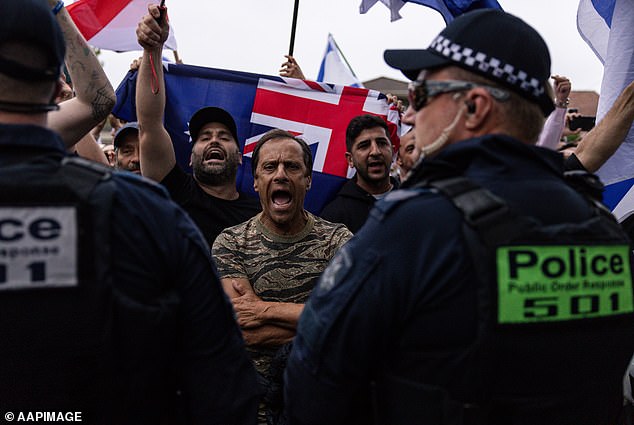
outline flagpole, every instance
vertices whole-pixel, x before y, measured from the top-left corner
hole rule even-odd
[[[341,56],[354,77],[358,79],[351,66],[347,60],[345,56],[339,47],[336,41],[332,35],[330,35],[331,38],[334,44],[338,51]]]
[[[176,63],[178,64],[182,64],[182,60],[179,55],[177,51],[178,50],[173,50],[173,55]]]
[[[299,0],[295,0],[294,4],[294,8],[292,24],[290,43],[289,50],[289,56],[293,56],[295,38],[297,22],[299,4]]]

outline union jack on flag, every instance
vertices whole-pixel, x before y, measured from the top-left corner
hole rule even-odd
[[[165,125],[173,140],[177,159],[182,168],[188,171],[191,142],[188,133],[187,122],[194,112],[204,106],[216,106],[225,109],[234,117],[238,130],[239,143],[243,152],[243,163],[238,173],[237,184],[240,191],[257,196],[253,189],[253,178],[251,170],[251,155],[256,143],[265,132],[273,128],[281,128],[299,136],[309,144],[314,160],[312,189],[307,195],[304,208],[316,214],[333,198],[348,176],[349,169],[345,159],[345,131],[350,120],[356,116],[369,113],[388,119],[388,105],[385,95],[373,90],[248,73],[173,64],[166,64],[165,75],[167,103],[165,115]],[[134,108],[134,92],[136,85],[136,73],[130,72],[117,89],[117,104],[114,110],[115,115],[127,121],[137,120]],[[398,143],[397,123],[388,122],[394,145]]]

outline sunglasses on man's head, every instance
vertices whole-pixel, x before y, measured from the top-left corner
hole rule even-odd
[[[504,101],[509,99],[510,95],[507,91],[494,87],[466,81],[454,80],[438,81],[422,79],[410,82],[408,86],[408,99],[410,104],[415,111],[418,111],[426,106],[430,99],[441,94],[446,93],[464,91],[479,87],[486,88],[494,98],[500,101]]]

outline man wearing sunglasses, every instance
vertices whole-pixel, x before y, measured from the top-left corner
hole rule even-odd
[[[286,373],[286,403],[291,424],[339,424],[362,423],[397,424],[584,424],[615,423],[622,402],[621,380],[634,346],[627,334],[633,331],[630,245],[608,213],[598,213],[591,201],[564,180],[562,155],[535,145],[547,115],[555,108],[548,89],[550,58],[546,43],[536,31],[520,19],[498,10],[487,9],[464,14],[450,23],[426,50],[386,51],[385,60],[412,80],[405,120],[413,126],[421,158],[403,186],[376,203],[362,230],[339,251],[322,275],[302,313]],[[597,223],[613,233],[600,233],[606,248],[588,240],[593,228],[589,223]],[[614,254],[611,270],[583,266],[601,263],[618,243],[620,254]],[[534,242],[531,231],[518,234],[521,245],[510,243],[508,236],[525,228],[538,231],[545,239]],[[564,243],[552,236],[565,234],[561,229],[574,229]],[[605,289],[617,281],[623,292]],[[601,277],[613,272],[620,276],[614,280]],[[499,216],[488,213],[492,204]]]

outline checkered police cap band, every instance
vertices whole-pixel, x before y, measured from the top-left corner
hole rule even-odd
[[[546,117],[555,107],[547,87],[550,71],[550,56],[546,43],[536,30],[520,19],[503,11],[491,9],[481,9],[463,14],[452,21],[433,41],[427,49],[387,50],[383,56],[389,65],[401,70],[406,77],[415,80],[421,70],[439,68],[454,65],[483,76],[512,90],[524,98],[538,105]]]
[[[438,35],[431,43],[430,48],[451,61],[460,63],[476,70],[482,73],[488,74],[495,79],[504,81],[509,84],[515,86],[537,98],[544,94],[545,89],[538,79],[530,76],[524,71],[495,57],[489,56],[485,53],[476,51],[471,48],[462,46],[453,42],[442,35]]]

